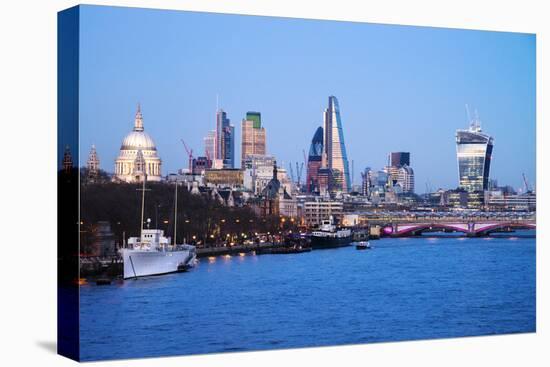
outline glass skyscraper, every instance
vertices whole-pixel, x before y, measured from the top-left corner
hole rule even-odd
[[[322,162],[323,148],[323,127],[318,127],[312,139],[311,144],[309,151],[307,167],[306,192],[310,193],[319,192],[318,172],[321,167]]]
[[[390,166],[397,167],[401,167],[405,165],[410,166],[410,152],[391,152],[390,155]]]
[[[482,133],[479,121],[473,119],[468,130],[457,130],[456,135],[457,152],[459,187],[469,192],[480,191],[488,190],[489,175],[493,146],[493,138],[486,134]]]
[[[348,192],[351,188],[351,183],[349,171],[349,167],[345,145],[342,124],[340,114],[338,101],[335,96],[329,96],[328,107],[324,113],[324,147],[323,166],[332,170],[334,187],[334,191],[339,191]]]
[[[230,125],[230,121],[227,117],[226,112],[220,109],[216,115],[216,135],[215,158],[219,160],[223,161],[223,168],[234,168],[234,139],[235,141],[234,126]]]

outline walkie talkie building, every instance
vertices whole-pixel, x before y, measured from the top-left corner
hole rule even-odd
[[[468,130],[457,130],[456,135],[457,152],[459,187],[469,192],[488,190],[488,185],[491,159],[493,148],[493,138],[486,134],[482,133],[480,125],[478,120],[473,120]]]

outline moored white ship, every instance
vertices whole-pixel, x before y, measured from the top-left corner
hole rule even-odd
[[[163,230],[155,229],[143,229],[141,237],[131,237],[128,241],[128,248],[121,249],[121,253],[123,260],[123,265],[124,279],[163,274],[186,270],[194,265],[196,258],[196,252],[194,246],[184,244],[180,245],[175,245],[170,244],[170,238],[164,237]]]
[[[172,245],[170,237],[164,237],[164,231],[159,229],[143,229],[144,217],[145,187],[146,175],[143,175],[142,199],[141,218],[141,230],[140,237],[133,237],[129,238],[127,247],[125,246],[120,251],[123,261],[123,275],[124,279],[135,278],[139,277],[164,274],[187,270],[195,265],[196,261],[196,250],[194,246],[185,244],[176,244],[177,202],[177,181],[175,187],[174,226],[174,236]],[[148,227],[151,221],[147,219]]]

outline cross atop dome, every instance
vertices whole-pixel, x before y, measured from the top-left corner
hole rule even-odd
[[[137,108],[137,110],[135,118],[134,131],[144,131],[143,122],[143,118],[142,116],[140,103],[138,103]]]

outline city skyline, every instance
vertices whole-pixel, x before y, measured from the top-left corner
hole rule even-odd
[[[104,170],[112,171],[121,139],[131,127],[136,103],[141,102],[148,131],[155,140],[163,163],[163,175],[187,166],[187,157],[179,139],[183,138],[197,153],[204,150],[203,137],[215,127],[216,94],[220,95],[220,104],[231,121],[241,121],[249,110],[261,112],[268,133],[266,145],[282,167],[287,168],[289,162],[303,162],[302,150],[308,151],[312,132],[321,124],[327,96],[335,94],[340,102],[349,163],[354,162],[354,184],[360,183],[360,173],[366,166],[383,169],[390,151],[408,151],[413,155],[418,194],[424,192],[426,182],[433,188],[456,188],[458,184],[454,133],[468,124],[463,104],[468,103],[479,110],[485,131],[496,139],[490,178],[517,188],[522,186],[522,172],[535,183],[534,36],[521,34],[318,21],[236,16],[216,14],[175,13],[163,24],[156,23],[155,14],[136,9],[125,13],[115,8],[83,7],[83,21],[92,23],[115,19],[125,26],[84,32],[82,36],[82,52],[97,54],[97,65],[82,60],[81,109],[82,131],[80,165],[84,164],[91,145],[95,144]],[[275,58],[265,62],[240,60],[208,63],[213,75],[206,75],[195,57],[185,58],[189,52],[211,53],[216,47],[239,54],[247,42],[243,40],[249,40],[259,47],[259,52]],[[305,54],[322,43],[311,37],[318,30],[334,41],[344,35],[353,39],[334,46],[350,55],[342,60],[330,57],[307,70],[302,68],[311,59]],[[271,51],[259,41],[274,26],[281,29],[280,35],[270,36],[277,47]],[[404,62],[399,57],[405,42],[409,54],[415,46],[423,56],[410,58]],[[309,38],[314,40],[292,65],[288,54],[298,50]],[[240,124],[235,124],[235,157],[240,157]],[[130,50],[147,50],[142,60],[125,56]],[[200,28],[197,38],[185,38],[185,28]],[[288,39],[289,33],[297,27],[304,31],[296,39]],[[152,62],[159,67],[140,72],[144,62]],[[149,51],[161,52],[164,61],[160,63]],[[152,39],[168,39],[165,45],[152,45]],[[334,66],[330,77],[322,72],[321,67]],[[106,50],[114,52],[118,58],[114,66]],[[212,31],[227,25],[228,35]],[[250,92],[238,86],[237,79],[248,86]],[[234,22],[242,24],[237,30],[229,27]],[[246,32],[249,26],[257,27],[258,32]],[[287,77],[276,71],[289,68]],[[295,78],[291,89],[282,87]],[[485,57],[472,59],[476,52]],[[142,28],[145,14],[148,14],[146,25]],[[356,43],[362,37],[369,41]],[[181,72],[189,69],[198,73]],[[112,65],[102,69],[108,61]]]

